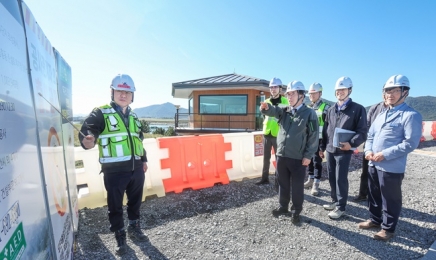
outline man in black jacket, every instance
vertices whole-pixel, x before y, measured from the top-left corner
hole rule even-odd
[[[132,112],[129,106],[133,101],[135,87],[132,78],[125,74],[119,74],[111,82],[112,103],[94,109],[86,119],[81,129],[81,133],[87,133],[86,137],[78,135],[83,149],[92,149],[97,143],[99,150],[99,160],[102,166],[101,171],[104,175],[104,183],[107,194],[108,214],[110,225],[110,231],[114,232],[118,247],[117,252],[120,256],[127,252],[126,239],[126,233],[124,229],[123,208],[123,197],[125,192],[127,196],[127,211],[129,222],[127,232],[130,238],[137,241],[144,241],[148,239],[140,230],[140,209],[146,172],[148,168],[146,154],[142,142],[143,136],[140,123],[135,113]]]
[[[353,199],[354,202],[366,201],[367,200],[368,190],[368,165],[369,161],[365,158],[365,154],[363,152],[362,168],[362,172],[360,178],[360,186],[358,196]],[[371,106],[368,112],[367,117],[368,131],[371,125],[380,113],[388,109],[389,105],[384,101]],[[384,96],[383,94],[383,99],[385,100]]]
[[[349,186],[348,179],[348,170],[353,150],[363,143],[366,139],[367,130],[366,113],[365,108],[361,105],[352,101],[349,97],[352,91],[353,84],[349,77],[342,77],[337,80],[335,87],[335,95],[338,102],[327,111],[326,119],[324,124],[322,140],[320,150],[320,156],[324,157],[323,151],[326,151],[327,168],[329,177],[329,181],[331,189],[331,196],[332,202],[322,206],[327,210],[333,210],[327,215],[333,219],[337,219],[343,216],[347,202]],[[341,142],[336,147],[333,142],[335,130],[337,128],[356,132],[348,142]]]

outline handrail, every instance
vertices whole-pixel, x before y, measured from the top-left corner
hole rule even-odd
[[[259,113],[230,114],[190,113],[175,113],[174,118],[174,124],[177,129],[182,129],[189,128],[188,125],[196,126],[195,129],[207,129],[211,127],[206,126],[211,123],[216,123],[221,126],[216,128],[231,130],[236,128],[232,127],[232,123],[238,124],[245,123],[252,126],[245,129],[258,130],[262,129],[263,116]],[[187,121],[185,127],[181,120],[186,119]],[[246,120],[240,120],[245,116]]]

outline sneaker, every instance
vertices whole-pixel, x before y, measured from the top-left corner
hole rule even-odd
[[[130,238],[133,240],[140,242],[146,241],[147,240],[147,236],[143,234],[143,233],[140,228],[140,224],[139,221],[137,221],[133,224],[129,224],[127,231]]]
[[[260,185],[269,184],[270,183],[269,180],[261,180],[257,182],[256,181],[255,185]]]
[[[304,184],[304,188],[311,188],[313,186],[314,180],[314,179],[309,177],[309,178]]]
[[[274,217],[279,217],[281,215],[289,215],[290,212],[289,212],[287,208],[280,207],[278,208],[273,210],[272,213]]]
[[[312,188],[311,193],[313,196],[317,196],[319,193],[319,182],[314,182]]]
[[[345,213],[345,211],[342,211],[337,208],[336,209],[328,214],[328,217],[332,219],[338,219],[344,215]]]
[[[115,238],[117,242],[117,247],[116,252],[118,255],[122,255],[126,253],[127,252],[126,237],[126,233],[124,229],[115,232]]]
[[[383,229],[382,230],[375,234],[374,237],[375,240],[386,241],[390,240],[394,235],[394,233],[392,232],[387,231]]]
[[[351,201],[356,202],[367,201],[368,197],[367,199],[367,196],[361,195],[360,194]]]
[[[324,204],[323,207],[325,210],[334,210],[336,207],[336,202],[333,202],[329,204]]]
[[[380,227],[380,224],[377,224],[373,222],[369,219],[363,222],[361,222],[358,224],[358,228],[363,229],[376,228]]]

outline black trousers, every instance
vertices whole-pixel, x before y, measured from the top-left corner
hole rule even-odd
[[[365,196],[365,198],[368,194],[368,165],[369,161],[365,159],[365,154],[363,154],[362,167],[362,172],[360,178],[360,182],[359,195],[361,196]]]
[[[129,220],[138,220],[140,216],[140,208],[142,200],[145,177],[143,167],[135,169],[135,171],[120,172],[116,173],[104,174],[104,183],[107,193],[108,214],[110,225],[110,230],[113,232],[124,228],[123,209],[123,202],[124,192],[127,196],[127,214]]]
[[[264,148],[263,163],[262,176],[262,180],[269,180],[269,173],[271,154],[271,149],[274,148],[274,152],[276,153],[277,149],[277,144],[276,137],[274,137],[270,135],[264,135],[264,143],[263,141]]]
[[[318,145],[318,151],[313,154],[309,165],[308,166],[308,175],[314,175],[314,178],[320,180],[322,175],[322,159],[319,154],[320,149]]]
[[[303,208],[304,196],[304,182],[306,170],[306,166],[302,165],[302,159],[295,159],[284,157],[277,156],[277,170],[279,189],[279,202],[280,206],[284,208],[288,208],[291,197],[291,191],[292,193],[292,203],[291,210],[294,210],[296,214],[300,214]]]
[[[371,220],[375,223],[381,224],[381,228],[390,232],[395,232],[396,226],[398,222],[402,207],[402,191],[401,189],[404,173],[392,173],[379,170],[372,165],[369,169],[369,195],[368,200],[370,216]]]

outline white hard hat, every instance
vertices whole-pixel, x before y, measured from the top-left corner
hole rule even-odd
[[[289,83],[287,87],[286,92],[295,91],[301,90],[302,91],[306,92],[305,88],[302,82],[300,81],[293,81]]]
[[[395,75],[393,76],[392,76],[388,79],[383,88],[383,89],[399,87],[404,87],[408,89],[410,89],[410,85],[409,80],[406,76],[400,75]]]
[[[351,79],[348,77],[340,77],[337,81],[335,86],[335,90],[341,89],[345,89],[352,88],[353,86]]]
[[[115,90],[120,90],[129,92],[133,92],[136,90],[135,87],[134,83],[132,79],[129,75],[125,74],[118,74],[112,81],[111,85],[110,87]]]
[[[269,85],[269,87],[276,86],[280,86],[278,87],[282,86],[282,82],[279,78],[275,78],[275,77],[271,79]]]
[[[308,90],[309,93],[314,93],[323,91],[322,85],[320,83],[316,83],[316,82],[312,84],[311,84],[309,88],[309,92]]]

